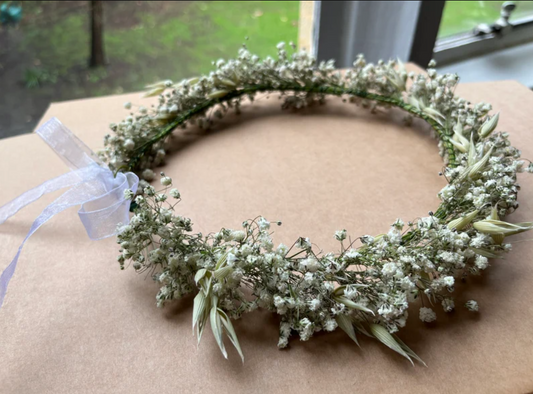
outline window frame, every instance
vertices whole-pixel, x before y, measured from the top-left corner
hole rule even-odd
[[[480,35],[474,34],[474,28],[469,32],[450,36],[439,39],[435,42],[434,53],[434,58],[438,64],[443,65],[466,60],[516,46],[533,42],[533,16],[530,16],[511,22],[509,30],[503,34],[497,33],[491,33]]]
[[[442,1],[315,1],[319,3],[318,14],[314,21],[314,27],[316,47],[314,52],[319,61],[324,60],[335,59],[338,67],[342,68],[351,66],[357,54],[364,53],[368,61],[374,62],[380,59],[393,58],[399,58],[404,61],[412,61],[411,56],[417,23],[421,18],[422,2],[426,8],[433,3],[445,3]],[[432,41],[425,42],[424,50],[428,63],[431,58],[436,32]],[[417,51],[422,51],[420,44]]]
[[[368,12],[379,8],[382,1],[369,2],[365,1],[315,1],[312,31],[307,37],[312,37],[311,51],[320,60],[335,58],[339,67],[349,67],[356,53],[371,54],[375,52],[371,45],[354,44],[354,32],[358,31],[356,25],[360,22],[369,28],[364,32],[371,38],[379,37],[382,23],[397,25],[400,36],[390,36],[390,43],[400,47],[393,55],[415,63],[425,68],[431,59],[435,59],[440,66],[461,62],[524,44],[533,43],[533,16],[527,17],[511,22],[509,28],[503,33],[474,34],[475,25],[471,31],[439,39],[437,37],[446,1],[421,0],[403,3],[410,3],[410,15],[396,14],[394,19],[389,19],[378,13]],[[366,3],[363,8],[356,3]],[[386,58],[388,54],[380,57]]]

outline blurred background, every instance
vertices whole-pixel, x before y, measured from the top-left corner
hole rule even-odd
[[[464,82],[506,79],[516,79],[529,87],[533,87],[533,1],[346,1],[181,1],[0,1],[0,138],[31,132],[51,102],[139,91],[147,84],[162,79],[178,80],[210,71],[212,60],[233,57],[244,42],[250,50],[262,56],[276,54],[275,45],[281,41],[293,41],[301,48],[311,51],[320,59],[336,58],[338,67],[349,67],[358,53],[365,53],[369,60],[399,58],[425,67],[431,58],[436,59],[441,72],[457,72]]]

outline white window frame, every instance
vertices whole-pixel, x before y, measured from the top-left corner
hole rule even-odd
[[[329,1],[301,2],[299,42],[300,47],[310,50],[319,60],[336,59],[337,67],[350,67],[358,53],[364,53],[367,60],[374,62],[380,59],[398,58],[404,61],[411,61],[425,67],[433,55],[433,50],[445,1],[431,1]],[[310,14],[314,14],[313,23],[308,22]]]
[[[433,57],[440,66],[452,66],[470,59],[497,54],[498,51],[533,43],[533,17],[511,22],[511,26],[505,34],[493,33],[482,35],[475,35],[473,25],[471,32],[436,40],[444,7],[445,1],[425,1],[315,1],[313,23],[307,25],[312,27],[312,32],[308,34],[312,41],[307,47],[319,60],[336,59],[338,67],[350,67],[357,53],[364,53],[370,62],[380,59],[399,58],[404,61],[411,61],[424,68]]]

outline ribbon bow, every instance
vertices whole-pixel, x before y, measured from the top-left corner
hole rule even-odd
[[[80,140],[56,118],[52,118],[35,131],[63,160],[70,167],[71,171],[48,181],[24,193],[0,208],[0,224],[15,214],[21,209],[35,201],[45,194],[68,187],[67,191],[45,208],[35,220],[12,261],[2,273],[0,277],[0,307],[2,306],[9,282],[13,276],[20,254],[25,243],[36,230],[56,214],[70,207],[81,205],[78,213],[90,239],[97,240],[109,237],[117,234],[117,227],[120,223],[129,224],[129,214],[130,200],[124,199],[124,191],[130,188],[133,192],[137,190],[139,179],[133,172],[118,173],[116,178],[110,169]]]

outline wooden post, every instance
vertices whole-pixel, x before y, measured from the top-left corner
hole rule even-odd
[[[103,1],[90,1],[91,23],[91,53],[89,65],[91,67],[101,67],[105,66],[105,60],[103,36]]]

